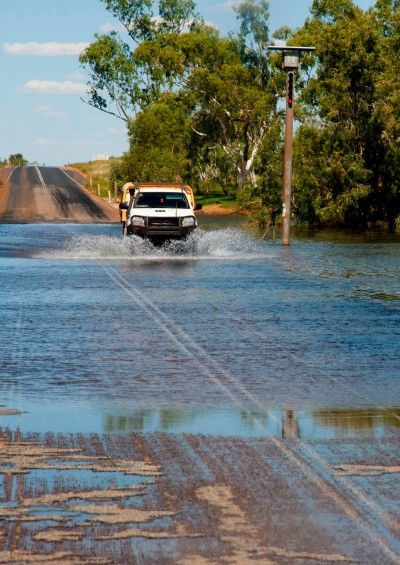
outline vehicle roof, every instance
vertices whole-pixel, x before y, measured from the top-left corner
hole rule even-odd
[[[181,183],[165,182],[161,183],[151,182],[153,183],[139,182],[133,185],[140,190],[174,190],[178,191],[187,190],[191,190],[189,186],[185,184]]]
[[[153,186],[145,187],[139,186],[135,186],[140,190],[138,191],[153,192],[164,192],[162,191],[169,192],[173,192],[180,193],[185,190],[184,188],[161,186],[157,187]]]

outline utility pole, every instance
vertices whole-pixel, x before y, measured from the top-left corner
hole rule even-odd
[[[294,95],[294,69],[289,69],[286,74],[286,101],[285,124],[284,155],[283,190],[282,223],[282,245],[289,245],[290,239],[291,198],[292,186],[292,169],[293,147],[293,133],[294,113],[293,109]]]
[[[293,135],[294,113],[293,108],[295,93],[295,71],[299,68],[301,54],[304,52],[314,51],[315,47],[276,45],[271,45],[267,47],[272,50],[278,50],[282,52],[282,67],[286,72],[286,100],[285,123],[284,151],[283,184],[282,227],[282,245],[289,245],[290,241],[291,205],[292,184],[293,170],[292,164],[293,158]]]

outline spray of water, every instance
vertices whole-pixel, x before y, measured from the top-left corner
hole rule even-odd
[[[104,235],[74,236],[66,242],[63,248],[46,252],[46,257],[56,259],[99,260],[150,260],[205,259],[246,259],[265,258],[265,244],[252,238],[249,234],[242,230],[234,229],[227,229],[212,231],[204,231],[199,229],[184,240],[175,240],[167,241],[161,245],[155,245],[149,240],[134,236],[124,238]]]

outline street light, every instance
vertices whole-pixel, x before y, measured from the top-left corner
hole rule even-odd
[[[293,144],[293,107],[295,91],[295,70],[299,68],[300,64],[300,59],[303,52],[307,52],[314,51],[316,47],[308,46],[269,45],[267,49],[274,50],[278,50],[282,52],[282,67],[286,72],[286,101],[285,124],[284,159],[283,186],[283,199],[282,216],[283,220],[282,233],[282,245],[289,245],[290,239],[291,196],[292,186],[292,166]]]

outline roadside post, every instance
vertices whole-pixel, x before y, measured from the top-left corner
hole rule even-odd
[[[284,152],[283,183],[282,227],[282,245],[290,245],[291,200],[293,168],[292,166],[293,154],[293,135],[294,113],[293,108],[295,93],[295,72],[300,66],[300,59],[303,52],[307,52],[314,51],[316,47],[306,46],[269,45],[267,49],[274,50],[278,50],[282,52],[282,67],[286,72],[286,100],[285,123]]]

